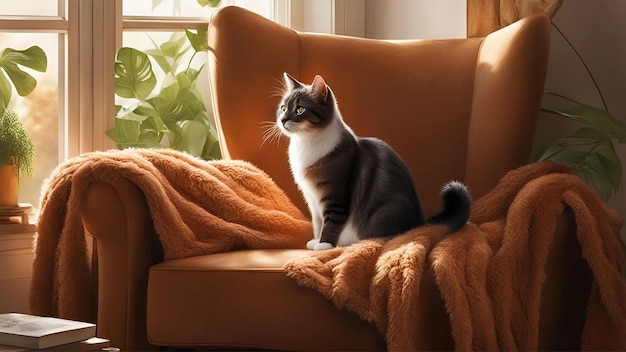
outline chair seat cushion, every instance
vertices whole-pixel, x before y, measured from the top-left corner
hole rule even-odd
[[[332,302],[313,290],[300,287],[282,271],[283,264],[292,258],[308,255],[309,250],[286,250],[248,250],[199,256],[162,262],[151,267],[149,276],[147,310],[147,331],[149,341],[155,345],[168,346],[204,346],[267,349],[310,350],[385,350],[385,341],[373,324],[363,321],[354,313],[337,309]]]

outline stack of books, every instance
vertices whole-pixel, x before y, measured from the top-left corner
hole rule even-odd
[[[18,313],[0,314],[0,352],[47,351],[101,351],[109,349],[109,340],[96,337],[96,325],[91,323],[50,317],[43,317]]]
[[[0,224],[9,224],[13,223],[24,224],[28,224],[28,215],[32,212],[33,208],[31,204],[25,203],[19,203],[16,207],[6,208],[0,208]]]
[[[35,232],[36,228],[36,225],[30,223],[29,218],[33,211],[32,205],[28,203],[19,203],[16,207],[8,208],[0,208],[0,234],[12,233]]]

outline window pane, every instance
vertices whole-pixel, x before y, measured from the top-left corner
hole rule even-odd
[[[39,45],[47,55],[48,65],[46,74],[26,69],[37,81],[37,86],[31,94],[25,97],[21,97],[14,91],[8,108],[15,111],[20,117],[36,149],[36,155],[34,165],[34,172],[32,178],[22,177],[20,185],[19,201],[33,204],[35,207],[39,207],[40,186],[42,182],[58,164],[59,156],[59,97],[58,88],[59,84],[58,43],[58,33],[1,33],[0,40],[3,48],[8,47],[18,50],[23,50],[33,45]]]
[[[273,16],[272,9],[272,5],[271,1],[251,0],[230,0],[233,5],[245,8],[267,18],[272,18]],[[225,1],[222,0],[221,4]]]
[[[48,0],[43,1],[41,0],[22,1],[8,0],[0,0],[1,15],[30,16],[59,16],[59,1],[53,0],[52,1]]]
[[[123,3],[123,16],[156,16],[179,17],[204,17],[208,18],[214,10],[214,8],[208,7],[203,7],[195,0],[125,0]]]

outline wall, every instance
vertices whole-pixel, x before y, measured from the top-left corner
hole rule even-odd
[[[626,122],[626,75],[625,71],[626,25],[626,2],[613,0],[597,0],[593,1],[565,1],[553,19],[554,23],[561,29],[581,54],[595,77],[606,100],[609,112],[615,117]],[[435,1],[423,0],[366,0],[365,5],[365,32],[367,38],[390,39],[466,37],[466,0]],[[591,105],[601,107],[601,101],[591,81],[573,52],[557,32],[553,29],[546,89],[562,94]],[[533,156],[538,156],[553,140],[574,132],[580,125],[561,117],[542,113],[539,119],[533,149]],[[624,168],[620,192],[609,200],[609,206],[618,211],[622,216],[626,218],[626,144],[616,144],[615,146]],[[626,239],[626,228],[622,228],[622,237]]]
[[[438,38],[461,38],[466,36],[466,0],[448,0],[444,1],[422,0],[365,0],[365,34],[367,38],[382,39],[415,39]]]
[[[594,76],[606,101],[609,112],[616,118],[626,122],[626,1],[596,0],[594,1],[565,1],[552,20],[576,48],[583,58]],[[553,29],[546,90],[556,92],[593,106],[602,107],[601,99],[580,61],[557,31]],[[542,114],[539,121],[535,142],[534,151],[537,155],[553,140],[567,133],[573,133],[580,125],[558,116]],[[608,204],[626,218],[626,144],[613,143],[623,165],[622,182],[619,193],[611,198]],[[626,228],[622,227],[622,237],[626,240]]]

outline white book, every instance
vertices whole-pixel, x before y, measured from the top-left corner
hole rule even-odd
[[[76,342],[85,340],[95,337],[96,329],[95,324],[64,319],[48,317],[41,317],[32,315],[17,313],[7,313],[5,314],[0,314],[0,345],[4,345],[28,348],[33,349],[43,349]]]
[[[0,352],[29,352],[33,351],[50,352],[91,352],[96,351],[101,352],[105,351],[114,352],[118,352],[121,350],[117,348],[111,348],[109,340],[96,337],[86,340],[57,346],[44,349],[30,349],[28,348],[0,345]]]

